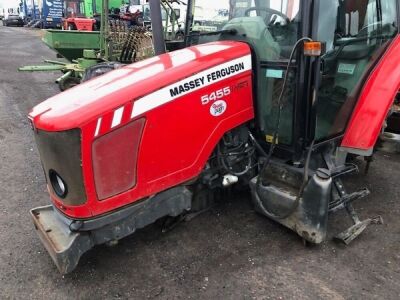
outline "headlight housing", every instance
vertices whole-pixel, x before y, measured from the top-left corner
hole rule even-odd
[[[64,204],[70,206],[79,206],[85,204],[87,200],[83,179],[81,151],[81,129],[66,130],[68,131],[52,132],[40,130],[35,130],[35,139],[37,144],[46,178],[51,194],[58,198]]]

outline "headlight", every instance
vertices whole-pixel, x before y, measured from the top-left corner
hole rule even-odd
[[[61,198],[65,198],[68,192],[67,186],[63,179],[61,177],[56,171],[52,170],[50,170],[49,173],[49,178],[53,189],[57,196]]]

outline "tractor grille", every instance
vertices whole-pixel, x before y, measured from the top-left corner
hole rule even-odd
[[[72,130],[57,132],[50,132],[39,130],[35,130],[35,137],[47,182],[50,192],[56,197],[62,201],[65,205],[74,206],[83,205],[86,201],[86,196],[83,181],[81,158],[81,132],[78,128]],[[66,190],[63,195],[55,185],[62,180],[61,187]],[[58,181],[54,179],[55,173],[58,177]]]

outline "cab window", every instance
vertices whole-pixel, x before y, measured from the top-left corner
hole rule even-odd
[[[224,28],[228,29],[233,28],[246,37],[247,42],[252,45],[257,57],[257,108],[259,124],[267,142],[271,142],[274,134],[278,127],[278,116],[279,122],[278,143],[282,145],[293,145],[293,126],[294,104],[296,97],[297,69],[294,64],[289,70],[288,81],[280,108],[278,101],[282,88],[289,57],[295,44],[300,37],[301,19],[300,8],[301,0],[261,0],[257,1],[243,0],[238,0],[230,11],[231,19]]]
[[[322,0],[320,4],[318,32],[318,39],[326,42],[327,52],[322,58],[323,72],[317,107],[317,114],[315,135],[317,140],[323,140],[343,133],[353,110],[366,77],[390,42],[393,36],[397,33],[396,0]]]

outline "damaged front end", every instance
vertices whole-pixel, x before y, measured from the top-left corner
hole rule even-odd
[[[192,193],[185,187],[178,187],[169,190],[130,206],[111,213],[107,215],[89,220],[73,220],[68,218],[51,205],[32,209],[30,213],[39,237],[59,270],[61,274],[67,274],[73,271],[76,267],[82,255],[96,245],[117,241],[152,223],[161,218],[167,216],[175,217],[185,212],[190,210],[191,206]]]

